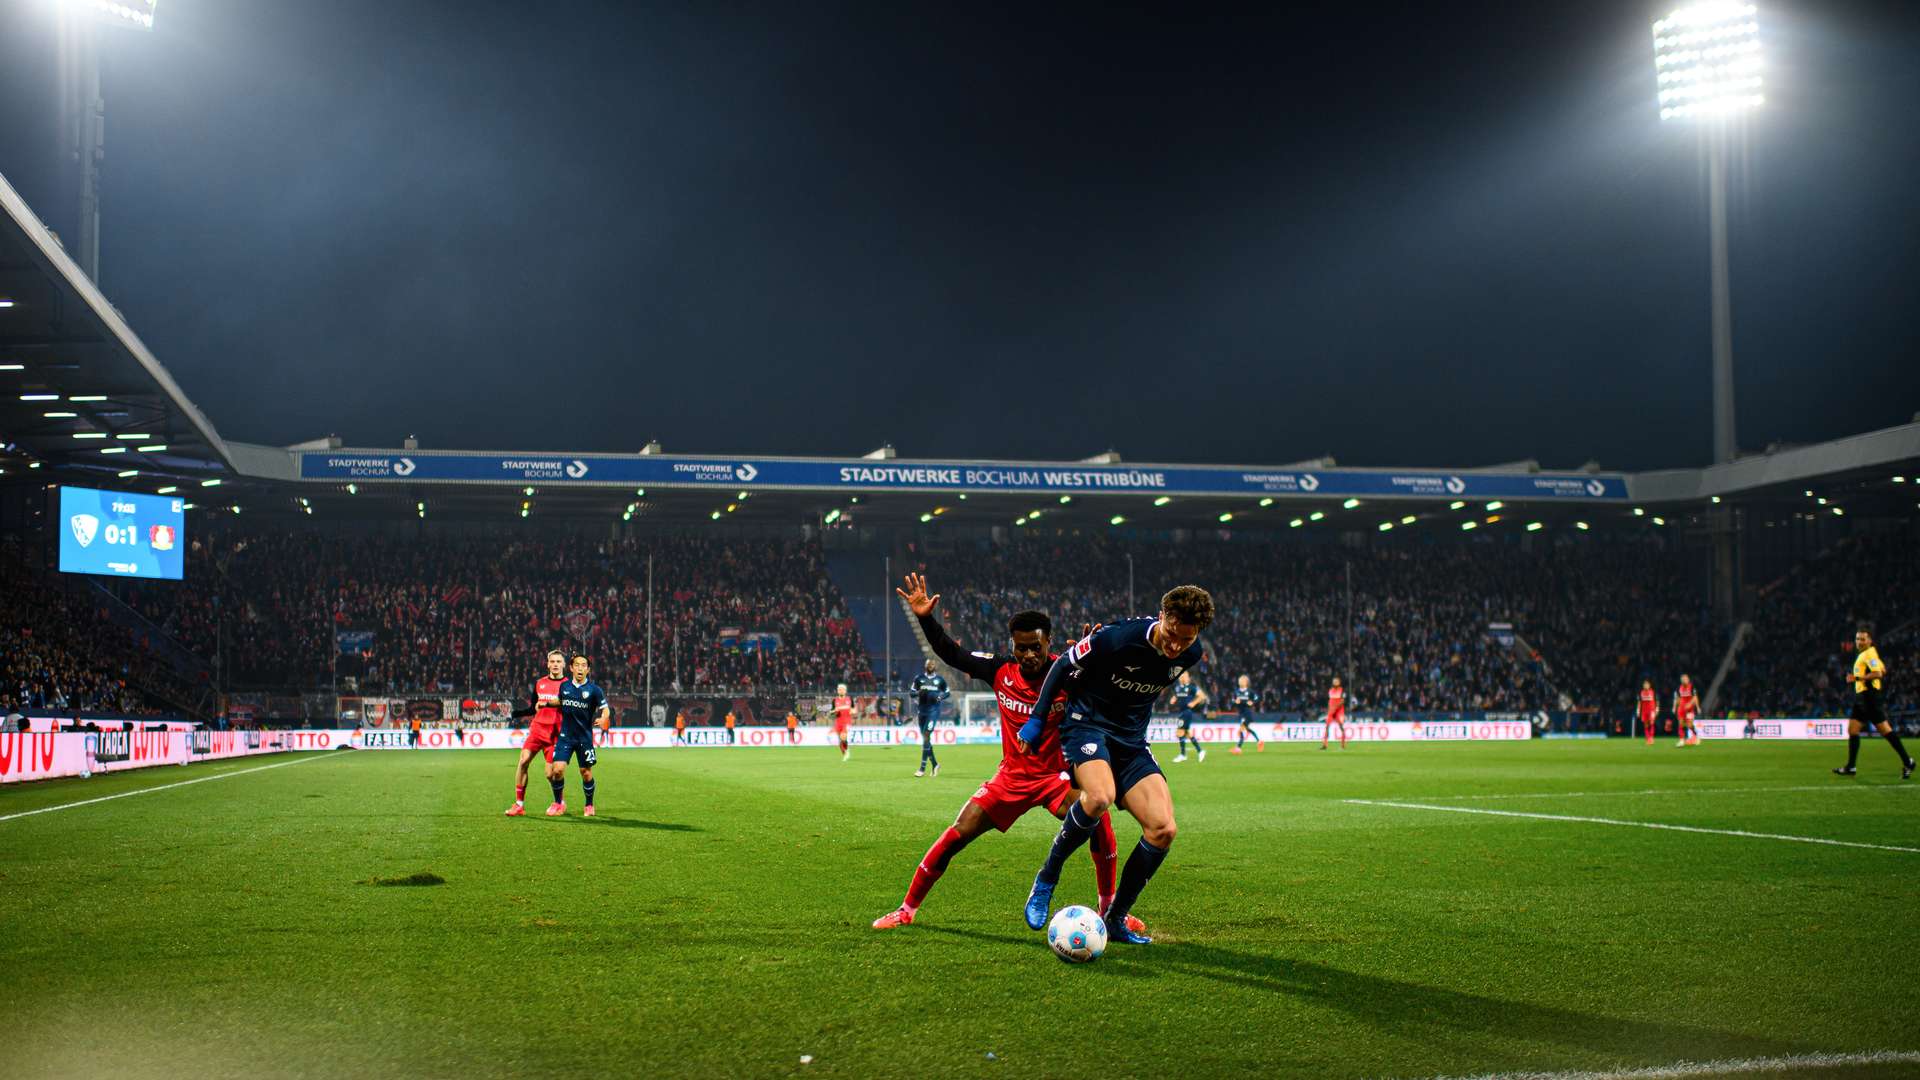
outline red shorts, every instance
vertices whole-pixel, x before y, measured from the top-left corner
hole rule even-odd
[[[1031,809],[1042,808],[1051,813],[1073,796],[1073,788],[1068,779],[1058,774],[1036,778],[1011,776],[1003,771],[995,774],[971,796],[971,801],[980,807],[998,831],[1005,832],[1022,816]]]
[[[529,751],[538,750],[546,750],[548,762],[553,760],[553,746],[554,726],[550,724],[537,724],[527,729],[527,741],[520,744],[520,749]]]
[[[1677,713],[1676,717],[1679,722],[1693,722],[1696,718],[1695,712],[1691,710],[1682,710]]]
[[[843,735],[849,732],[851,724],[851,718],[850,714],[837,714],[833,724],[833,729],[836,735]]]
[[[1327,715],[1327,723],[1344,723],[1344,707],[1330,709]]]

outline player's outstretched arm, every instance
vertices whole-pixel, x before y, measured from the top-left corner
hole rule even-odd
[[[907,579],[911,591],[897,590],[913,610],[930,646],[940,660],[956,670],[990,684],[998,670],[1009,658],[991,654],[970,653],[952,639],[932,613],[939,595],[928,598],[925,591],[925,579],[917,574],[908,574]]]

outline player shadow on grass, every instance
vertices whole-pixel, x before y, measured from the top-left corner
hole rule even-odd
[[[1689,1058],[1788,1056],[1813,1049],[1808,1044],[1674,1023],[1595,1015],[1557,1006],[1507,999],[1353,972],[1314,961],[1258,955],[1188,942],[1164,942],[1145,947],[1110,945],[1106,959],[1091,968],[1105,976],[1154,979],[1172,973],[1195,976],[1343,1012],[1375,1030],[1472,1056],[1485,1050],[1489,1039],[1524,1040],[1556,1047],[1656,1061]],[[928,924],[926,931],[981,941],[1031,948],[1043,941],[1039,933],[1022,936]],[[1577,985],[1579,973],[1568,973],[1566,982]]]
[[[662,831],[687,832],[703,832],[701,828],[687,824],[618,817],[610,815],[597,815],[591,818],[581,817],[565,817],[560,819],[570,824],[585,827],[601,827],[632,828]]]

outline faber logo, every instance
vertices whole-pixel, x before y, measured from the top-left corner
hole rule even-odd
[[[77,514],[71,518],[70,523],[73,534],[80,546],[84,548],[90,546],[97,534],[99,521],[95,516],[86,514]]]
[[[565,472],[568,477],[576,480],[584,478],[589,473],[589,466],[582,460],[574,459],[565,467]]]
[[[1458,495],[1464,492],[1466,486],[1464,481],[1457,476],[1449,476],[1446,480],[1444,485],[1447,491],[1451,494]]]
[[[395,461],[392,468],[395,475],[403,477],[410,476],[416,469],[415,463],[409,458],[403,457]]]
[[[1589,495],[1596,497],[1602,496],[1605,492],[1605,486],[1603,482],[1596,479],[1587,481],[1585,488]]]
[[[1299,486],[1304,490],[1310,492],[1317,490],[1319,483],[1318,478],[1311,474],[1303,474],[1300,479]]]
[[[736,467],[734,471],[737,478],[743,482],[750,482],[758,476],[758,470],[752,463],[748,462]]]

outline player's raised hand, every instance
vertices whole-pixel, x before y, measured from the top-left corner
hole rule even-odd
[[[908,605],[911,611],[917,616],[923,617],[931,614],[941,598],[940,594],[928,595],[926,581],[923,575],[910,572],[904,576],[905,588],[897,588],[896,592]]]
[[[1097,623],[1083,623],[1081,640],[1088,638],[1103,628],[1104,624],[1095,622]]]

